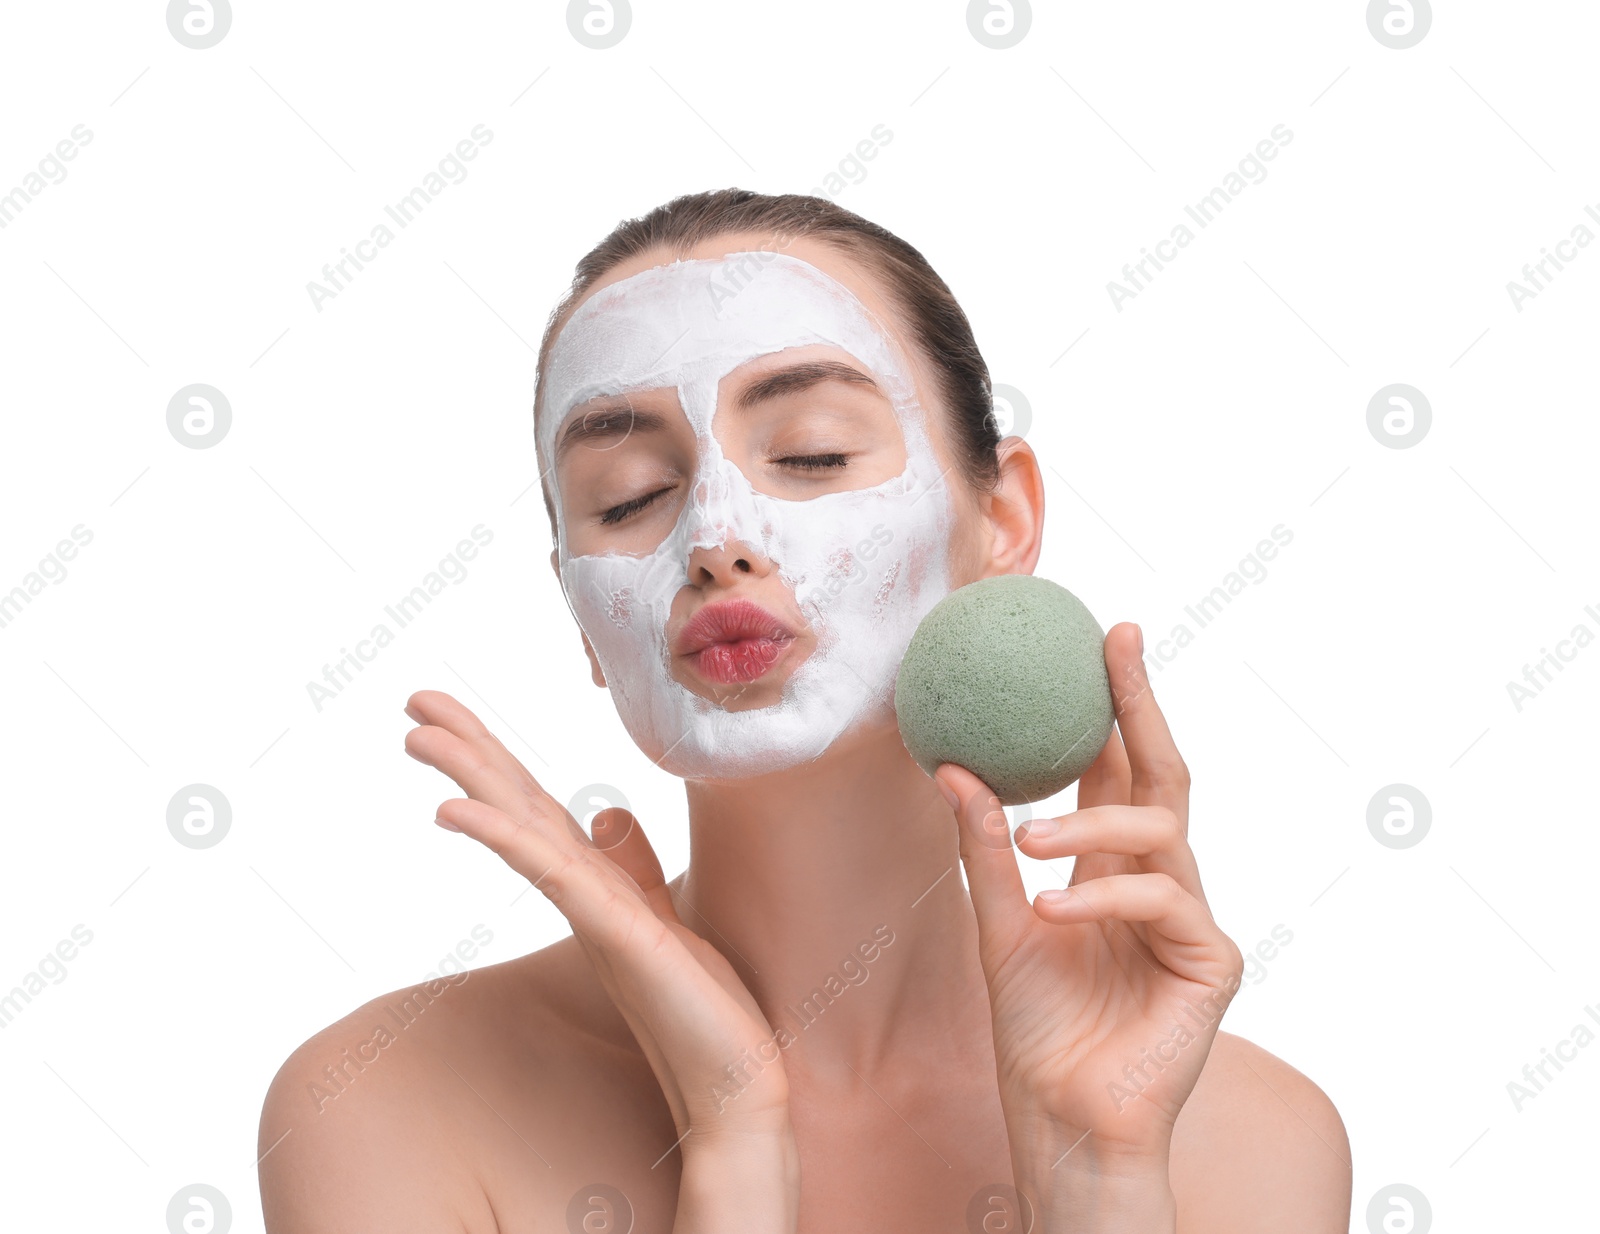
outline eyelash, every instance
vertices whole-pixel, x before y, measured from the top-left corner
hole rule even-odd
[[[599,522],[603,525],[611,525],[622,521],[634,513],[644,508],[669,489],[661,489],[615,506],[603,512]]]
[[[845,466],[848,460],[847,454],[837,452],[805,456],[794,456],[772,460],[781,464],[792,464],[806,470],[815,470]]]
[[[813,471],[847,466],[849,456],[844,453],[831,453],[802,456],[791,456],[773,460],[773,462]],[[602,525],[613,525],[622,521],[651,504],[655,499],[671,489],[663,488],[615,506],[603,512],[600,521]]]

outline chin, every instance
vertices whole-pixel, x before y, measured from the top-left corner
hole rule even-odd
[[[663,768],[687,782],[721,785],[759,785],[765,782],[776,784],[813,781],[818,777],[888,773],[894,761],[903,760],[908,766],[916,765],[905,748],[892,714],[886,723],[877,719],[859,722],[837,737],[818,754],[797,762],[782,761],[776,765],[762,766],[759,751],[719,768],[714,758],[702,759],[699,767],[692,771],[675,770],[669,766]],[[662,756],[659,748],[644,750],[659,765]]]

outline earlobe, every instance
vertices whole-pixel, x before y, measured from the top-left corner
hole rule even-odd
[[[607,684],[592,646],[585,633],[581,635],[584,648],[590,660],[592,680],[596,686],[604,688]]]

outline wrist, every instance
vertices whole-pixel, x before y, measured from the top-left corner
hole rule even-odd
[[[1100,1141],[1091,1133],[1052,1126],[1046,1131],[1023,1138],[1013,1134],[1011,1154],[1016,1185],[1033,1209],[1036,1228],[1046,1234],[1174,1234],[1177,1207],[1170,1183],[1169,1157],[1165,1143],[1147,1147]]]
[[[674,1234],[792,1234],[797,1225],[800,1182],[800,1162],[792,1126],[766,1130],[719,1131],[713,1135],[693,1131],[681,1141],[682,1161]]]
[[[1097,1163],[1082,1163],[1070,1167],[1064,1162],[1059,1167],[1017,1173],[1017,1187],[1033,1211],[1034,1228],[1045,1234],[1176,1234],[1176,1202],[1165,1168],[1140,1174],[1100,1170]]]

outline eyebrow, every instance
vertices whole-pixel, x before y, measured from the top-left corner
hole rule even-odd
[[[738,410],[747,410],[763,402],[806,390],[830,380],[862,386],[887,398],[876,380],[856,367],[839,361],[818,360],[799,363],[772,371],[752,381],[734,401]],[[635,432],[660,432],[668,426],[668,418],[657,412],[634,406],[623,396],[611,396],[621,402],[602,402],[571,421],[561,433],[555,452],[557,462],[576,445],[623,437]]]
[[[863,386],[883,395],[882,389],[872,377],[853,366],[839,361],[819,360],[800,363],[770,372],[751,382],[736,399],[736,406],[741,410],[747,410],[761,402],[808,389],[827,381],[836,381]]]
[[[620,403],[592,408],[570,422],[562,433],[555,452],[557,462],[576,445],[615,438],[624,438],[635,432],[660,432],[668,426],[668,419],[660,413],[626,403]]]

